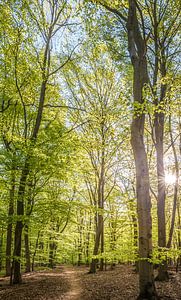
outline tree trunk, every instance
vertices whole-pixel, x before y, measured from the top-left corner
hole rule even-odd
[[[178,197],[179,181],[179,166],[177,154],[175,147],[172,131],[171,122],[171,115],[169,115],[169,125],[170,137],[172,148],[173,153],[174,157],[175,167],[175,171],[176,179],[174,185],[174,189],[173,206],[172,213],[171,224],[167,246],[169,248],[171,247],[172,239],[174,230],[175,220]]]
[[[53,269],[55,266],[55,253],[57,246],[57,245],[56,241],[52,241],[53,237],[51,237],[49,243],[49,267]]]
[[[139,255],[140,259],[139,264],[139,274],[140,294],[139,299],[155,299],[156,294],[154,282],[153,271],[153,267],[151,262],[152,254],[152,232],[151,209],[151,202],[149,192],[149,175],[148,170],[147,159],[145,150],[143,142],[143,131],[140,129],[143,128],[144,117],[143,116],[139,117],[135,117],[132,122],[131,139],[132,146],[134,153],[135,162],[136,168],[136,179],[137,201],[138,218],[139,230]]]
[[[83,243],[82,239],[83,237],[82,238],[83,234],[83,219],[82,216],[80,221],[80,219],[77,221],[81,223],[78,225],[79,238],[78,239],[78,259],[77,264],[79,267],[82,263],[82,250],[83,252],[82,248],[83,249],[82,245]]]
[[[180,211],[180,207],[179,203],[177,203],[177,207],[178,221],[178,228],[177,226],[178,230],[178,241],[177,246],[179,251],[180,250],[181,252],[181,222]],[[177,258],[176,271],[177,273],[179,269],[179,266],[181,266],[181,254],[179,254]]]
[[[34,271],[34,266],[36,254],[38,246],[40,234],[40,230],[39,229],[36,241],[35,248],[32,258],[32,271]]]
[[[3,258],[3,231],[0,236],[0,272],[2,270]]]
[[[152,259],[152,230],[151,207],[151,201],[149,192],[150,186],[148,165],[144,142],[144,131],[145,117],[142,111],[135,110],[131,126],[131,143],[134,155],[136,170],[136,183],[137,205],[138,217],[139,239],[139,254],[140,258],[139,267],[139,282],[140,290],[139,299],[157,299],[153,273],[153,266],[150,260]],[[129,0],[129,11],[127,24],[128,36],[128,47],[134,71],[133,84],[133,92],[135,108],[140,107],[144,109],[143,91],[144,85],[148,83],[147,61],[145,56],[146,52],[145,43],[140,32],[136,11],[136,2],[133,0]]]
[[[34,196],[32,195],[33,179],[31,178],[29,178],[29,182],[27,182],[28,190],[28,194],[27,198],[26,213],[27,220],[24,226],[24,235],[25,249],[25,253],[26,265],[25,272],[31,272],[31,263],[30,254],[29,237],[29,219],[31,215],[33,209],[34,203]]]
[[[98,253],[100,241],[101,232],[102,228],[103,216],[99,214],[98,215],[98,220],[96,230],[95,244],[94,245],[93,256],[99,255],[98,254]],[[93,258],[91,262],[90,269],[89,273],[96,273],[97,264],[98,260],[97,258]]]
[[[109,225],[111,231],[110,240],[110,248],[111,252],[114,252],[116,247],[116,225],[115,221],[113,221],[114,218],[112,214],[111,214],[112,215],[111,217],[112,219]],[[111,270],[113,270],[115,268],[116,264],[116,260],[114,256],[113,257],[113,258],[111,262]]]
[[[21,254],[22,234],[23,226],[24,206],[24,198],[26,185],[27,177],[29,173],[29,159],[27,156],[25,163],[24,168],[21,175],[19,187],[17,203],[17,212],[18,220],[16,224],[15,231],[14,250],[14,263],[13,270],[14,274],[13,281],[14,284],[18,284],[22,282],[21,273]]]
[[[166,95],[166,88],[167,88],[165,84],[161,84],[161,90],[159,102],[156,94],[155,97],[155,103],[156,109],[154,122],[155,136],[156,157],[157,163],[157,188],[158,192],[157,201],[157,205],[158,227],[158,245],[159,249],[166,248],[166,234],[165,211],[165,203],[166,193],[165,180],[164,157],[163,141],[164,135],[164,123],[165,117],[162,106]],[[168,279],[167,264],[166,258],[160,262],[159,266],[157,280],[163,281]],[[160,69],[163,79],[166,75],[166,71],[164,55],[163,49],[161,52],[162,56],[162,60],[160,64]],[[157,81],[158,67],[158,60],[156,65],[154,88],[156,88]],[[158,52],[157,46],[156,56],[157,61]],[[157,111],[161,110],[161,112]],[[157,41],[154,42],[157,43]],[[157,34],[156,37],[157,39]]]
[[[104,220],[103,216],[104,202],[104,195],[105,175],[105,132],[104,134],[105,126],[104,121],[102,121],[100,125],[101,125],[101,144],[102,148],[101,153],[101,157],[100,174],[98,180],[98,209],[102,212],[98,212],[98,216],[96,230],[96,235],[94,249],[93,254],[94,256],[98,255],[99,246],[101,241],[101,254],[105,253],[104,252]],[[98,260],[97,258],[93,258],[91,264],[89,273],[95,273],[96,271],[97,264]],[[100,269],[103,270],[104,261],[102,257],[101,260]],[[104,120],[104,108],[102,108],[101,115],[101,119]]]
[[[92,220],[90,215],[89,223],[87,227],[87,231],[88,231],[86,235],[86,251],[85,249],[86,253],[85,252],[86,256],[85,254],[86,257],[86,265],[89,266],[89,252],[90,238],[90,233],[92,225]]]
[[[11,181],[10,198],[9,204],[8,219],[7,233],[6,244],[6,276],[10,276],[11,274],[11,255],[12,237],[12,219],[14,212],[14,201],[15,183],[15,175],[14,170],[12,170],[11,177]]]
[[[105,254],[104,253],[104,218],[103,214],[104,206],[104,193],[105,175],[105,145],[104,128],[104,121],[101,125],[102,144],[101,162],[101,166],[100,183],[100,207],[102,211],[101,228],[101,237],[100,235],[101,243],[101,255]],[[103,271],[104,267],[104,259],[105,258],[101,257],[100,262],[100,270]],[[102,117],[104,117],[104,113],[102,110]]]
[[[155,120],[154,124],[155,130],[156,146],[157,168],[158,188],[157,205],[158,227],[158,245],[159,249],[165,248],[166,246],[166,234],[165,213],[165,173],[164,169],[163,152],[163,144],[164,122],[164,115],[161,111],[161,113],[156,113],[155,116]],[[162,260],[159,266],[157,280],[162,281],[168,279],[167,264],[166,259]]]
[[[101,237],[101,254],[105,253],[104,252],[104,222],[102,222]],[[104,269],[104,259],[105,258],[101,257],[100,262],[100,271],[103,271]]]
[[[31,272],[31,268],[30,255],[29,240],[29,229],[27,224],[26,223],[24,230],[25,230],[24,237],[25,247],[25,251],[26,265],[25,272]]]

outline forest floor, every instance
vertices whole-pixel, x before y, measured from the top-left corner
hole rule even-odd
[[[0,278],[0,299],[3,300],[76,300],[134,300],[138,297],[138,275],[133,271],[133,267],[125,265],[120,265],[113,270],[109,270],[102,272],[99,271],[95,274],[88,274],[88,269],[85,267],[76,267],[62,266],[51,271],[49,270],[40,271],[23,274],[23,284],[19,285],[9,286],[8,277]],[[162,299],[181,300],[181,272],[176,273],[172,271],[170,275],[169,281],[162,283],[156,282],[157,290]]]

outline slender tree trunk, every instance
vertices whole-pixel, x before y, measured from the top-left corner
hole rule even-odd
[[[167,88],[165,84],[161,84],[161,92],[159,102],[156,94],[155,99],[156,110],[154,123],[155,133],[155,145],[156,149],[157,169],[158,188],[157,205],[158,227],[158,247],[161,249],[166,247],[166,233],[165,210],[165,203],[166,193],[165,180],[164,157],[163,141],[164,135],[164,127],[165,117],[162,106],[166,95],[166,90]],[[159,266],[157,280],[163,281],[168,279],[167,264],[166,259],[163,259]],[[164,53],[162,53],[161,72],[162,77],[166,76],[166,70],[165,66]],[[155,76],[155,87],[157,83],[157,75],[158,69]],[[157,111],[161,110],[161,112]],[[158,53],[156,56],[157,57]]]
[[[24,228],[24,233],[25,251],[26,265],[25,272],[30,272],[31,270],[31,263],[30,254],[29,237],[29,223],[28,221],[25,223]],[[32,178],[28,178],[30,179],[28,183],[27,181],[28,191],[26,210],[26,214],[27,220],[30,218],[33,209],[34,201],[34,197],[32,194],[33,180]]]
[[[157,166],[158,189],[157,204],[158,227],[158,247],[161,249],[166,247],[166,233],[165,212],[165,173],[164,169],[163,152],[163,145],[164,123],[164,115],[161,111],[161,113],[157,113],[156,112],[154,125],[155,129],[156,146]],[[158,269],[158,273],[157,280],[162,281],[168,279],[167,265],[167,261],[165,259],[161,261],[161,262]]]
[[[3,258],[3,238],[4,240],[3,230],[0,236],[0,272],[2,270]]]
[[[27,224],[26,223],[24,230],[25,231],[24,236],[25,247],[25,251],[26,265],[25,272],[30,272],[31,270],[30,252],[29,243],[29,228]]]
[[[101,237],[101,254],[105,253],[104,252],[104,221],[102,222]],[[105,258],[101,257],[100,262],[100,271],[103,271],[104,269],[104,259]]]
[[[178,233],[178,248],[181,252],[181,220],[180,205],[180,201],[177,201],[177,213],[178,219],[177,223]],[[179,127],[180,139],[180,143],[179,147],[180,157],[181,155],[181,121],[179,118]],[[176,269],[178,272],[179,266],[181,266],[181,255],[180,253],[177,259],[177,264]],[[181,116],[181,113],[180,114]]]
[[[80,225],[78,227],[79,234],[78,243],[78,259],[77,264],[79,267],[82,263],[82,250],[83,252],[82,247],[83,249],[82,244],[83,243],[82,239],[83,231],[82,233],[83,229],[83,219],[80,215],[81,219],[81,221],[79,218],[78,223],[80,220]]]
[[[137,205],[138,216],[139,236],[139,254],[140,258],[139,267],[139,280],[140,292],[139,299],[157,299],[153,273],[153,266],[150,260],[152,259],[152,230],[151,207],[151,201],[149,192],[150,186],[148,165],[144,142],[144,130],[145,118],[144,113],[136,111],[133,117],[131,128],[131,143],[134,155],[136,170],[136,183]],[[148,78],[145,43],[140,32],[136,11],[136,2],[133,0],[129,0],[129,10],[127,26],[128,34],[128,47],[134,71],[133,86],[133,92],[135,107],[142,106],[144,105],[143,92],[144,85],[148,83]]]
[[[49,243],[49,267],[53,269],[55,266],[55,255],[56,247],[56,243],[53,239],[52,241],[53,237],[51,237]]]
[[[98,255],[99,246],[101,241],[101,252],[103,255],[104,249],[104,221],[103,217],[104,201],[104,194],[105,174],[105,145],[104,126],[104,121],[101,125],[101,134],[102,142],[101,147],[102,145],[101,158],[101,167],[99,179],[98,190],[98,207],[101,211],[101,214],[99,211],[98,214],[97,224],[96,231],[96,235],[94,248],[93,255],[94,256]],[[96,271],[97,264],[98,260],[97,258],[93,258],[91,264],[89,273],[95,273]],[[104,261],[105,260],[101,259],[101,270],[103,270],[103,267]],[[102,110],[102,117],[104,116],[104,112]]]
[[[171,246],[173,234],[174,230],[175,220],[177,205],[178,198],[179,180],[179,165],[178,161],[177,154],[175,147],[174,141],[172,133],[171,122],[171,115],[169,115],[169,123],[170,137],[172,148],[173,153],[174,157],[175,165],[175,170],[176,180],[174,184],[174,189],[173,206],[172,213],[171,224],[169,234],[169,238],[167,243],[167,247],[170,248]]]
[[[116,247],[116,221],[114,219],[115,215],[114,217],[114,213],[115,212],[111,213],[111,219],[109,224],[110,230],[111,231],[110,234],[110,248],[111,252],[114,252]],[[114,255],[111,263],[111,270],[113,270],[115,268],[116,262]]]
[[[177,203],[177,207],[178,221],[178,227],[177,225],[178,231],[178,246],[177,244],[178,250],[181,250],[181,220],[180,209],[180,205],[181,204]],[[181,254],[179,254],[177,258],[176,271],[177,273],[179,269],[179,266],[181,266]]]
[[[104,253],[104,218],[103,214],[104,206],[104,194],[105,176],[105,144],[104,127],[104,121],[101,125],[102,144],[101,162],[101,166],[100,183],[100,206],[102,210],[102,214],[101,231],[101,255],[105,254]],[[104,259],[105,258],[101,257],[100,264],[100,270],[103,271],[104,267]],[[104,111],[102,111],[102,117],[104,117]]]
[[[89,225],[88,223],[87,229],[88,231],[86,235],[86,265],[89,266],[89,252],[90,238],[90,233],[92,224],[92,220],[90,215]]]
[[[34,266],[36,254],[38,246],[40,234],[40,230],[39,229],[38,233],[35,246],[34,252],[32,258],[32,271],[34,271]]]
[[[22,234],[23,226],[24,206],[24,198],[26,185],[27,177],[29,173],[29,158],[27,158],[25,162],[24,168],[22,172],[20,180],[18,196],[17,205],[17,215],[19,219],[18,220],[16,224],[15,231],[14,250],[14,263],[13,270],[14,274],[13,281],[14,284],[18,284],[22,282],[21,271],[21,254]]]
[[[10,198],[9,204],[8,219],[7,233],[6,244],[6,276],[10,276],[11,272],[11,256],[12,238],[12,219],[14,212],[14,201],[15,183],[15,172],[16,171],[12,170],[11,175],[11,181]]]
[[[82,241],[83,240],[79,239],[78,244],[78,258],[77,265],[80,266],[81,266],[82,262]]]
[[[94,245],[93,256],[99,255],[98,254],[98,253],[100,241],[101,232],[102,228],[103,216],[99,214],[98,215],[98,220],[96,230],[95,244]],[[89,273],[96,273],[97,263],[98,262],[97,258],[93,258],[91,262],[90,269]]]

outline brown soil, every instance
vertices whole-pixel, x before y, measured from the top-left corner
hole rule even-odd
[[[99,271],[95,274],[88,274],[88,269],[84,267],[64,267],[58,268],[52,271],[44,271],[29,273],[23,275],[23,284],[11,286],[8,285],[8,278],[0,278],[0,299],[3,300],[76,300],[132,300],[137,298],[138,294],[138,275],[134,273],[133,268],[130,266],[121,265],[123,266],[117,266],[114,270],[110,270],[102,272]],[[181,273],[172,272],[170,275],[170,281],[162,283],[156,282],[157,290],[162,299],[181,300]]]

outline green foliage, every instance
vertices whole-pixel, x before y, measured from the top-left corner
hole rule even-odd
[[[154,83],[154,34],[151,22],[153,10],[142,0],[142,12],[145,22],[148,68],[150,79],[149,84],[144,86],[142,93],[142,103],[136,101],[132,104],[132,83],[133,71],[129,60],[127,48],[127,39],[124,22],[97,1],[85,1],[81,3],[67,0],[56,26],[51,24],[50,11],[51,1],[45,1],[43,6],[40,1],[8,1],[0,1],[0,171],[0,260],[4,269],[6,256],[6,236],[7,226],[11,223],[13,236],[17,221],[23,222],[22,252],[21,258],[14,256],[12,251],[10,259],[20,260],[24,268],[26,262],[25,257],[24,234],[28,233],[31,259],[37,267],[49,266],[51,258],[56,263],[89,263],[92,258],[103,259],[109,263],[128,262],[143,259],[138,257],[138,241],[134,163],[130,143],[130,125],[133,112],[137,118],[146,115],[145,136],[145,143],[149,160],[150,178],[152,191],[153,241],[154,246],[153,255],[148,261],[156,264],[168,259],[176,260],[181,255],[179,241],[180,231],[179,227],[180,215],[176,217],[172,249],[157,248],[157,221],[155,196],[157,192],[155,161],[154,119],[157,114],[165,114],[165,126],[164,147],[166,163],[165,168],[175,172],[174,157],[171,148],[168,117],[172,116],[172,131],[178,156],[180,152],[180,106],[179,91],[180,75],[177,67],[178,57],[176,45],[178,41],[178,21],[176,9],[178,1],[169,2],[163,7],[158,3],[157,11],[163,16],[158,25],[159,49],[156,57],[159,61],[157,79]],[[105,244],[104,251],[93,257],[96,223],[97,216],[102,216],[104,220],[104,234]],[[20,179],[27,157],[29,166],[24,198],[24,215],[17,215],[17,202],[19,195]],[[36,140],[32,140],[32,133],[36,122],[42,85],[45,79],[46,85],[41,123]],[[168,187],[166,206],[167,232],[170,226],[173,192],[172,187]],[[111,6],[126,17],[128,10],[128,1],[111,1]],[[51,39],[48,60],[44,67],[46,40],[52,27],[55,31]],[[104,187],[104,208],[99,206],[100,188],[100,179],[103,173]],[[162,74],[160,68],[166,59],[166,74]],[[160,100],[163,87],[167,87],[164,99]],[[8,213],[12,198],[13,214]],[[178,197],[176,210],[180,210],[180,201]],[[57,9],[65,2],[57,1]],[[102,1],[103,4],[110,5],[109,1]],[[77,40],[82,42],[76,49]],[[81,11],[76,8],[80,4]]]

